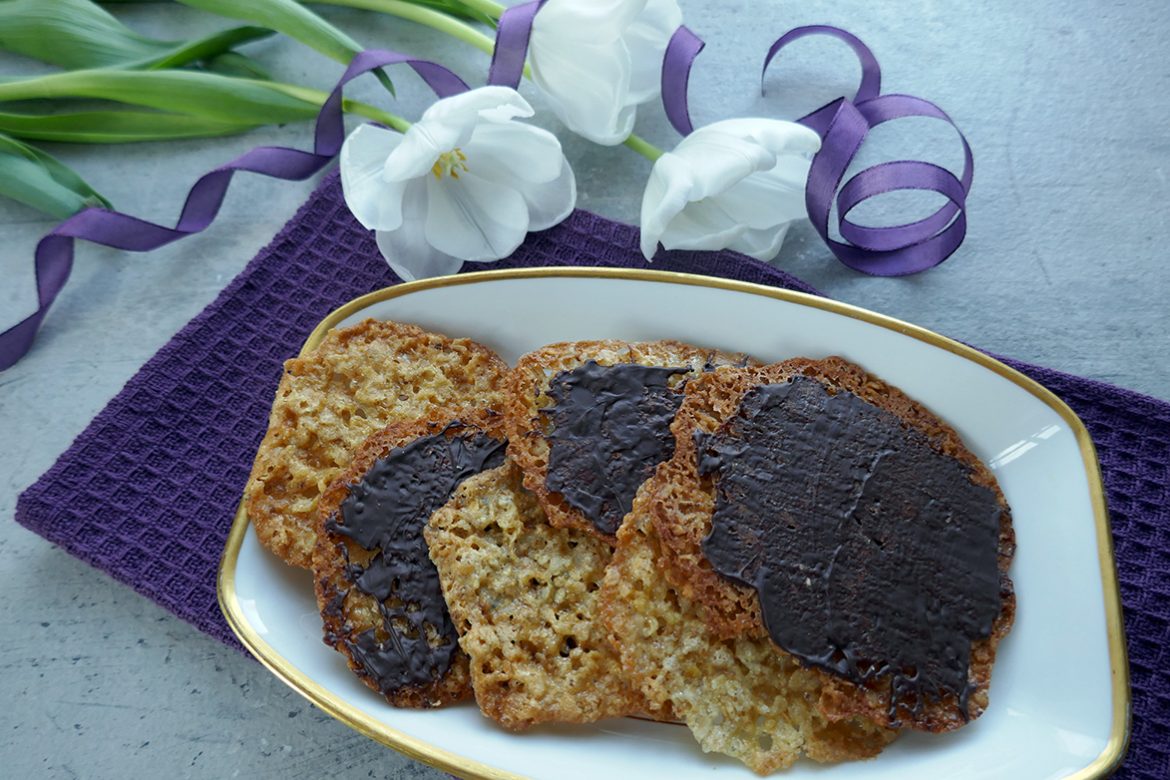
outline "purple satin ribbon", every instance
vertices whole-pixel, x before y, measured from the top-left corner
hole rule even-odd
[[[546,0],[531,0],[531,1],[507,8],[500,16],[497,25],[496,39],[487,84],[505,86],[516,89],[521,81],[534,19]]]
[[[664,53],[661,86],[662,103],[669,120],[678,132],[685,136],[693,132],[693,125],[689,114],[688,91],[690,72],[695,59],[705,46],[704,42],[684,25],[679,27],[672,36]]]
[[[795,40],[812,35],[829,35],[847,43],[862,64],[862,79],[854,99],[841,98],[797,120],[816,131],[822,138],[822,148],[812,160],[806,190],[806,204],[813,226],[837,258],[850,268],[876,276],[897,276],[915,273],[941,264],[961,245],[966,233],[965,202],[973,177],[973,156],[968,142],[948,115],[931,102],[913,96],[896,94],[881,95],[881,69],[874,55],[860,39],[842,29],[822,24],[791,29],[771,46],[764,61],[761,78],[778,52]],[[843,176],[872,128],[888,121],[911,116],[926,116],[946,121],[958,132],[964,151],[964,164],[960,177],[934,164],[918,161],[895,161],[872,166],[854,175],[842,186]],[[687,97],[690,70],[704,43],[685,27],[680,27],[669,42],[664,58],[662,77],[662,99],[668,119],[682,135],[692,133]],[[866,200],[895,190],[921,190],[937,192],[948,202],[926,218],[907,224],[882,227],[862,226],[849,219],[850,212]],[[828,227],[835,194],[837,203],[839,230],[844,242],[831,238]]]
[[[246,171],[286,180],[304,180],[326,166],[339,151],[345,138],[342,98],[343,87],[351,80],[373,69],[400,63],[409,64],[440,98],[466,91],[468,87],[456,74],[436,63],[385,50],[366,50],[356,55],[321,108],[317,118],[313,152],[283,147],[257,147],[202,176],[190,190],[177,224],[170,228],[107,209],[89,208],[63,221],[39,242],[35,254],[35,272],[38,294],[38,308],[32,315],[0,334],[0,371],[9,368],[28,352],[42,321],[70,275],[73,262],[74,240],[81,239],[127,251],[147,252],[204,230],[216,217],[235,171]]]

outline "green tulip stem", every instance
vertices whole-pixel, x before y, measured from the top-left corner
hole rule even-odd
[[[389,113],[370,105],[360,102],[343,99],[343,110],[348,113],[366,117],[382,124],[401,133],[405,133],[413,123],[403,118]]]
[[[344,112],[368,118],[404,134],[413,123],[403,118],[368,104],[343,98],[342,107]],[[302,86],[289,84],[280,84],[279,88],[288,95],[321,106],[329,96],[326,92]]]
[[[654,162],[664,154],[662,150],[644,139],[634,134],[630,134],[623,143],[625,146],[643,156],[652,163]]]
[[[315,0],[318,4],[352,8],[379,12],[430,27],[471,45],[489,55],[494,51],[494,41],[492,37],[459,20],[431,8],[399,0]]]

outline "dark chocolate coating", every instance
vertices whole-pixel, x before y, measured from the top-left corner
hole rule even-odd
[[[684,394],[667,386],[670,376],[690,371],[686,368],[658,368],[626,363],[604,366],[590,360],[579,367],[553,376],[548,393],[554,404],[540,411],[552,425],[547,437],[550,449],[545,485],[581,513],[603,534],[614,534],[630,508],[639,486],[652,474],[656,466],[673,455],[674,441],[669,429]]]
[[[377,460],[360,481],[352,485],[337,514],[325,522],[328,531],[350,538],[365,549],[377,552],[368,565],[347,564],[346,575],[356,589],[377,599],[382,617],[381,630],[370,629],[353,638],[332,637],[343,643],[385,693],[410,686],[424,686],[436,682],[450,669],[457,647],[458,636],[445,604],[437,571],[430,558],[422,532],[432,513],[446,503],[463,479],[503,464],[506,443],[470,427],[452,436],[442,433],[417,439]],[[431,630],[437,646],[428,643],[427,625]],[[386,637],[380,642],[376,633]]]
[[[953,693],[965,718],[972,641],[989,636],[1001,606],[997,552],[1001,510],[994,492],[971,482],[969,467],[934,450],[923,434],[904,425],[898,417],[844,390],[831,395],[819,381],[799,376],[788,383],[758,386],[746,394],[736,415],[712,435],[697,435],[700,474],[715,474],[716,500],[711,532],[703,542],[703,552],[718,572],[757,591],[766,628],[776,644],[803,662],[860,684],[877,677],[891,677],[890,718],[897,724],[902,709],[919,714],[926,703]]]

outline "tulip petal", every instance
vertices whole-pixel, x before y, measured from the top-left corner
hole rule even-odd
[[[551,180],[542,182],[530,181],[522,166],[518,169],[508,160],[481,154],[475,156],[472,171],[480,177],[503,185],[518,192],[523,198],[528,208],[529,220],[529,231],[544,230],[564,220],[575,206],[576,198],[575,176],[567,160],[558,151],[559,170]],[[473,158],[469,152],[469,162]]]
[[[694,178],[698,185],[694,199],[720,193],[749,174],[773,169],[780,155],[811,155],[820,149],[820,140],[815,131],[793,122],[753,118],[743,118],[722,121],[700,128],[685,138],[672,153],[684,158],[692,168]]]
[[[693,184],[689,199],[697,200],[721,193],[750,174],[771,169],[776,165],[776,155],[758,144],[735,136],[714,131],[705,133],[699,130],[686,137],[671,154],[681,160],[688,167]]]
[[[382,175],[387,157],[400,145],[403,136],[399,133],[369,124],[364,124],[355,129],[345,140],[339,155],[340,178],[346,203],[357,219],[365,228],[376,230],[394,230],[402,223],[403,185],[399,182],[386,182]]]
[[[420,122],[411,126],[404,135],[401,143],[385,158],[382,176],[385,181],[394,182],[406,182],[426,175],[432,168],[440,155],[457,147],[462,133],[455,128],[433,125],[429,129]]]
[[[562,222],[574,209],[577,195],[575,177],[573,170],[566,160],[559,177],[550,182],[535,184],[524,182],[516,182],[516,188],[527,204],[529,215],[529,231],[538,231],[547,229]]]
[[[665,248],[692,249],[732,248],[759,259],[769,259],[777,253],[791,222],[805,217],[804,190],[810,163],[808,156],[819,149],[820,140],[814,132],[795,123],[760,119],[737,119],[720,122],[696,130],[655,163],[643,197],[641,250],[650,259],[660,242]]]
[[[641,228],[640,249],[647,260],[653,260],[658,245],[671,220],[686,207],[692,187],[689,170],[684,160],[678,156],[668,153],[659,158],[654,165],[644,191],[640,218]]]
[[[431,169],[440,155],[466,145],[481,122],[504,123],[515,117],[530,117],[534,112],[529,103],[513,89],[500,86],[487,86],[461,93],[435,102],[424,113],[421,119],[407,130],[400,145],[388,156],[383,176],[389,181],[404,181],[424,175]]]
[[[747,229],[722,207],[717,199],[712,198],[690,203],[669,222],[660,240],[666,249],[720,249],[725,247]]]
[[[376,236],[377,245],[393,271],[402,281],[409,281],[453,274],[459,271],[465,261],[443,253],[427,244],[421,225],[401,228],[395,231],[377,231]]]
[[[470,172],[465,172],[458,180],[448,177],[426,179],[427,205],[425,232],[427,242],[441,252],[461,259],[479,262],[499,259],[512,253],[524,239],[529,227],[528,209],[520,193],[502,184],[490,181]]]
[[[766,229],[806,217],[805,186],[810,165],[810,161],[800,157],[787,156],[781,158],[772,170],[748,176],[718,196],[719,201],[728,212],[735,215],[746,226],[753,229]]]
[[[769,261],[777,255],[792,223],[788,222],[783,225],[763,230],[745,230],[728,244],[727,248],[744,254],[761,261]]]
[[[548,0],[533,20],[532,41],[541,43],[555,40],[564,43],[584,42],[598,44],[616,43],[644,11],[647,0],[559,0]]]
[[[744,189],[744,198],[729,199],[723,196],[709,198],[689,203],[669,221],[661,235],[661,244],[668,249],[704,250],[731,249],[760,260],[770,260],[777,254],[792,223],[806,217],[802,192],[796,197],[786,191],[779,203],[752,203],[750,199],[753,192],[769,193],[774,191],[767,187],[756,189],[750,186]],[[762,175],[748,177],[754,181]],[[749,217],[757,224],[749,224]]]
[[[648,258],[659,241],[667,249],[709,250],[725,248],[749,228],[723,206],[720,197],[714,196],[695,200],[691,199],[697,186],[686,163],[680,158],[664,155],[656,164],[644,195],[642,218],[643,252]]]
[[[456,273],[461,267],[464,261],[433,248],[427,241],[425,234],[426,202],[426,187],[424,181],[418,180],[407,185],[403,222],[398,229],[390,231],[377,231],[376,241],[380,251],[396,275],[406,281]]]
[[[485,123],[478,125],[464,149],[469,169],[485,179],[498,180],[506,172],[509,177],[533,183],[549,182],[559,177],[565,162],[560,142],[555,135],[543,129],[516,122],[499,124]]]
[[[820,149],[820,137],[811,129],[795,122],[751,117],[724,120],[712,124],[702,129],[734,136],[757,143],[775,154],[796,154],[813,155]]]
[[[470,130],[482,119],[493,121],[503,121],[515,117],[529,117],[535,114],[530,104],[515,90],[509,87],[494,85],[477,88],[436,101],[425,111],[417,124],[427,125],[436,124]]]
[[[539,42],[535,34],[529,48],[534,81],[545,94],[554,113],[573,131],[594,142],[605,145],[615,145],[625,140],[633,129],[634,112],[625,110],[631,75],[629,56],[623,45],[600,45],[584,42],[567,47],[546,40]]]
[[[663,57],[671,36],[682,23],[682,13],[676,0],[648,0],[642,13],[626,30],[622,39],[627,49],[631,64],[630,90],[626,105],[637,105],[657,98],[660,93]]]
[[[658,96],[662,57],[670,36],[682,21],[676,0],[549,0],[535,17],[529,49],[534,80],[545,94],[554,113],[573,131],[597,143],[610,146],[622,142],[633,130],[636,106]]]

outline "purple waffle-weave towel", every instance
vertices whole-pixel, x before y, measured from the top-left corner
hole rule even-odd
[[[108,405],[48,472],[18,499],[16,520],[121,581],[222,641],[237,644],[216,605],[216,573],[219,557],[263,431],[284,358],[294,355],[313,326],[340,303],[397,281],[377,252],[371,236],[354,221],[345,207],[335,173],[326,178],[302,209],[211,305],[162,348]],[[1020,363],[1008,361],[1059,394],[1084,420],[1096,443],[1106,483],[1124,605],[1132,676],[1134,723],[1129,758],[1118,776],[1152,779],[1170,776],[1170,501],[1170,404],[1103,384]],[[636,229],[579,210],[560,226],[531,237],[512,257],[494,267],[561,265],[643,266]],[[655,263],[655,268],[721,276],[815,293],[813,289],[788,274],[734,253],[674,253]]]

